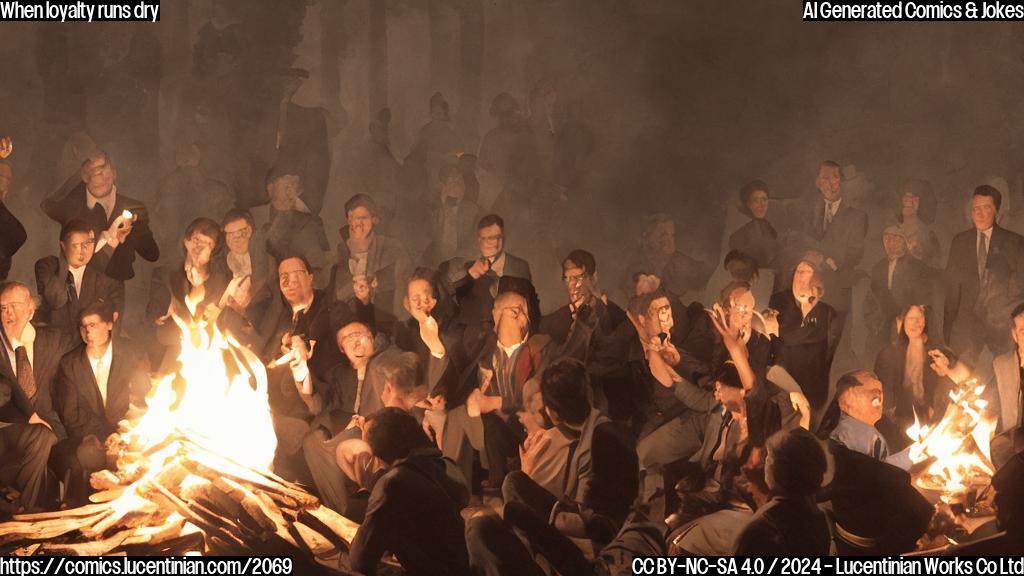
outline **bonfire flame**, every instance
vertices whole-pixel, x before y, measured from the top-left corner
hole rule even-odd
[[[89,481],[99,491],[89,499],[94,503],[77,509],[16,516],[12,522],[0,524],[0,542],[14,543],[13,553],[102,555],[115,552],[171,554],[208,553],[246,554],[275,552],[313,559],[322,566],[338,567],[347,557],[347,548],[358,526],[320,504],[316,497],[269,471],[277,443],[268,405],[266,371],[256,356],[210,325],[187,325],[175,318],[184,333],[177,371],[158,380],[148,400],[148,412],[133,422],[121,422],[121,434],[108,440],[108,456],[116,459],[116,473],[107,469],[93,474]]]
[[[976,378],[969,378],[950,392],[950,402],[941,420],[933,426],[921,425],[915,413],[915,423],[906,432],[914,442],[910,450],[911,459],[916,463],[931,458],[932,462],[915,478],[915,483],[919,488],[941,492],[943,502],[950,503],[961,499],[975,482],[989,480],[995,471],[991,462],[990,443],[996,427],[996,418],[986,412],[988,402],[982,398],[985,386],[979,384]]]

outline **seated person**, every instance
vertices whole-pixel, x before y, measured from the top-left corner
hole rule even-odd
[[[519,523],[518,519],[527,514],[540,519],[553,518],[554,526],[571,537],[591,539],[598,550],[608,544],[622,526],[639,491],[639,467],[632,437],[591,405],[588,377],[584,365],[576,359],[564,358],[552,363],[541,375],[540,388],[544,411],[554,425],[574,446],[564,445],[564,452],[558,460],[563,463],[561,477],[560,498],[543,488],[530,474],[535,467],[533,452],[528,448],[522,449],[523,471],[510,472],[503,484],[504,517],[512,526],[527,530],[531,522]],[[527,446],[542,437],[545,431],[535,431],[526,440]]]
[[[399,408],[386,408],[366,418],[363,437],[375,457],[386,466],[380,478],[373,484],[366,515],[352,542],[350,560],[352,569],[368,576],[374,575],[385,551],[393,553],[409,576],[436,574],[459,576],[471,575],[464,533],[464,522],[460,512],[468,503],[469,493],[464,479],[456,467],[444,458],[423,432],[415,418]]]
[[[28,287],[20,282],[8,281],[0,284],[0,320],[2,324],[2,344],[0,348],[0,460],[0,484],[14,487],[20,495],[10,508],[17,512],[41,510],[46,504],[46,469],[52,446],[66,437],[65,430],[53,405],[52,390],[60,358],[80,341],[55,328],[44,327],[36,328],[30,322],[35,313],[35,301]]]
[[[249,290],[251,301],[258,305],[269,299],[276,286],[272,279],[277,265],[267,252],[266,241],[262,231],[257,230],[252,215],[246,210],[233,209],[227,212],[222,222],[222,229],[226,249],[217,257],[223,260],[217,265],[230,271],[232,278],[240,278],[249,277],[250,286]]]
[[[394,343],[399,349],[416,353],[421,365],[426,368],[426,377],[431,407],[424,416],[433,435],[440,445],[448,399],[457,393],[459,371],[467,363],[461,356],[461,348],[459,344],[460,331],[454,326],[454,309],[450,298],[443,295],[441,280],[437,272],[419,267],[408,281],[403,305],[410,314],[410,319],[395,325]]]
[[[659,289],[634,298],[630,305],[630,317],[637,330],[628,359],[631,371],[635,420],[633,428],[639,430],[639,442],[637,447],[641,468],[645,469],[688,458],[699,449],[704,427],[700,420],[714,408],[716,402],[711,392],[685,380],[675,369],[681,362],[681,354],[672,341],[673,311],[668,295]]]
[[[344,352],[345,359],[321,376],[310,370],[304,359],[309,359],[309,352],[299,338],[293,343],[296,353],[291,365],[293,389],[305,404],[310,415],[309,431],[302,441],[302,454],[324,503],[341,514],[352,514],[348,509],[351,491],[345,482],[339,459],[339,446],[346,440],[359,437],[359,428],[364,417],[386,406],[398,405],[410,410],[428,395],[420,374],[420,366],[415,355],[376,345],[368,326],[353,320],[337,332],[336,347]]]
[[[809,432],[801,427],[777,432],[768,439],[764,473],[767,484],[772,493],[772,499],[758,509],[736,539],[735,556],[828,556],[831,543],[828,523],[824,513],[817,507],[816,500],[827,467],[826,456],[818,440]]]
[[[52,326],[73,334],[77,332],[78,315],[81,310],[99,301],[107,302],[119,315],[123,314],[125,299],[124,283],[108,277],[102,268],[93,263],[95,240],[93,229],[84,220],[71,220],[61,228],[60,244],[61,256],[50,256],[39,259],[34,266],[38,293],[42,296],[37,318]]]
[[[488,475],[487,493],[497,495],[508,469],[508,460],[516,457],[526,433],[521,417],[544,364],[549,340],[546,336],[531,336],[529,332],[530,321],[527,300],[520,292],[508,291],[499,293],[494,300],[492,313],[494,328],[476,361],[470,365],[463,377],[464,386],[469,393],[465,403],[449,411],[443,438],[444,454],[458,463],[465,476],[469,477],[472,470],[473,450],[481,452]]]
[[[438,174],[441,185],[438,199],[432,202],[429,216],[431,228],[430,241],[421,258],[424,265],[434,267],[455,257],[467,257],[471,258],[476,249],[476,225],[483,213],[477,202],[466,194],[467,188],[463,173],[458,165],[446,164],[441,167]]]
[[[541,318],[539,333],[551,336],[553,343],[561,349],[560,356],[570,356],[578,359],[586,365],[593,379],[604,382],[621,368],[621,357],[625,354],[627,346],[616,334],[618,327],[627,321],[626,313],[607,297],[598,285],[596,261],[593,255],[584,250],[577,249],[572,251],[562,262],[562,275],[568,298],[568,304]],[[599,405],[606,405],[602,387],[596,386],[595,392],[602,392],[597,399]],[[595,386],[601,382],[594,381]]]
[[[379,314],[393,321],[401,311],[402,295],[401,286],[412,270],[411,261],[404,247],[395,239],[378,233],[376,229],[379,222],[377,207],[373,199],[364,194],[355,194],[344,204],[347,223],[339,232],[338,259],[332,270],[331,285],[333,298],[341,305],[346,305],[365,320],[365,313]],[[360,314],[362,308],[370,309]]]
[[[165,350],[161,355],[158,351],[154,359],[161,372],[166,371],[177,358],[180,350],[182,332],[179,321],[191,330],[197,328],[204,323],[217,321],[220,312],[227,304],[225,295],[231,280],[223,270],[211,265],[211,258],[219,243],[220,227],[216,222],[206,218],[200,218],[193,221],[186,230],[183,246],[184,258],[177,265],[158,268],[152,276],[146,314],[149,321],[154,325],[157,344]]]
[[[90,493],[89,478],[92,473],[108,467],[106,447],[109,438],[117,433],[119,421],[139,415],[145,404],[145,397],[149,389],[148,358],[126,339],[111,337],[118,314],[101,301],[85,307],[80,314],[80,335],[85,345],[70,352],[62,358],[56,382],[57,409],[69,435],[54,448],[54,459],[58,476],[66,482],[65,502],[74,507],[86,504]]]
[[[933,506],[913,487],[910,476],[906,471],[912,464],[909,449],[896,454],[889,454],[887,442],[875,427],[883,416],[884,396],[882,384],[874,375],[865,371],[855,371],[842,376],[836,384],[835,399],[825,415],[819,435],[827,435],[834,462],[834,477],[822,496],[831,502],[835,523],[837,551],[840,555],[862,554],[877,555],[896,555],[913,550],[919,537],[926,531],[934,511]]]
[[[330,249],[321,219],[309,209],[302,198],[302,179],[295,169],[284,166],[272,168],[268,173],[265,181],[269,203],[251,209],[256,233],[266,238],[267,252],[279,263],[287,256],[300,255],[309,263],[311,273],[317,280],[317,289],[326,287],[329,276],[327,255]]]
[[[458,322],[465,327],[463,342],[466,357],[472,358],[479,354],[486,339],[493,329],[491,313],[495,296],[500,291],[502,278],[509,277],[532,281],[529,263],[505,251],[505,221],[494,213],[481,218],[477,225],[478,256],[472,260],[466,260],[458,257],[441,264],[440,269],[454,289],[455,296],[459,309]],[[539,311],[531,307],[534,321],[539,321]]]

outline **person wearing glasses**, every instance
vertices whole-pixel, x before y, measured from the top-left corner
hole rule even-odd
[[[72,335],[78,333],[78,316],[80,311],[100,301],[106,302],[120,316],[124,316],[125,290],[123,282],[110,278],[93,260],[96,243],[94,231],[86,221],[75,219],[63,226],[60,235],[60,256],[49,256],[39,259],[35,265],[36,286],[41,298],[37,319]]]
[[[570,252],[562,262],[562,279],[565,287],[568,303],[541,319],[539,333],[550,336],[553,344],[560,347],[560,356],[568,356],[578,359],[586,365],[590,380],[595,387],[595,403],[601,409],[607,409],[605,388],[618,380],[611,377],[621,365],[621,358],[625,355],[628,345],[624,338],[618,338],[619,329],[627,320],[626,312],[608,298],[606,293],[599,287],[596,260],[590,252],[579,248]]]
[[[445,273],[454,289],[460,312],[458,321],[466,327],[463,340],[467,357],[473,358],[480,352],[482,344],[493,328],[491,311],[502,280],[507,277],[521,279],[532,282],[531,270],[527,261],[505,251],[505,220],[497,214],[489,214],[480,219],[477,225],[477,237],[478,256],[470,261],[457,257],[442,264],[441,271]],[[539,310],[535,310],[534,319],[539,319]]]

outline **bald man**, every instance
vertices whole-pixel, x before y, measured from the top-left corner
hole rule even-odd
[[[527,298],[515,290],[498,293],[492,308],[495,329],[486,339],[481,353],[463,376],[462,389],[468,392],[465,403],[449,412],[442,440],[444,454],[456,461],[466,478],[471,478],[473,450],[480,451],[488,469],[488,492],[498,495],[508,468],[508,460],[516,455],[532,424],[532,418],[539,409],[539,375],[547,360],[550,336],[529,334],[530,318]],[[524,415],[530,415],[529,422],[521,421]]]

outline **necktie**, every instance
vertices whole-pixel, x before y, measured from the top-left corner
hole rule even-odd
[[[66,280],[68,296],[68,301],[73,304],[77,303],[78,297],[78,293],[73,273],[69,270],[67,274]]]
[[[17,375],[18,384],[30,401],[35,399],[37,389],[32,366],[29,360],[26,348],[20,345],[15,351]]]
[[[978,251],[977,254],[978,272],[979,278],[984,283],[986,273],[987,265],[988,237],[983,233],[979,231],[979,238],[977,246]]]
[[[825,206],[825,214],[823,230],[827,230],[831,224],[833,220],[834,214],[834,204],[826,201]]]
[[[92,220],[92,224],[98,235],[100,231],[106,230],[108,226],[108,216],[103,205],[97,202],[91,210],[90,220]]]
[[[880,460],[884,460],[888,455],[886,447],[881,437],[876,437],[872,450],[872,455],[875,459]]]
[[[108,375],[105,371],[105,364],[102,357],[97,361],[96,372],[96,379],[103,405],[106,406],[107,394]]]

